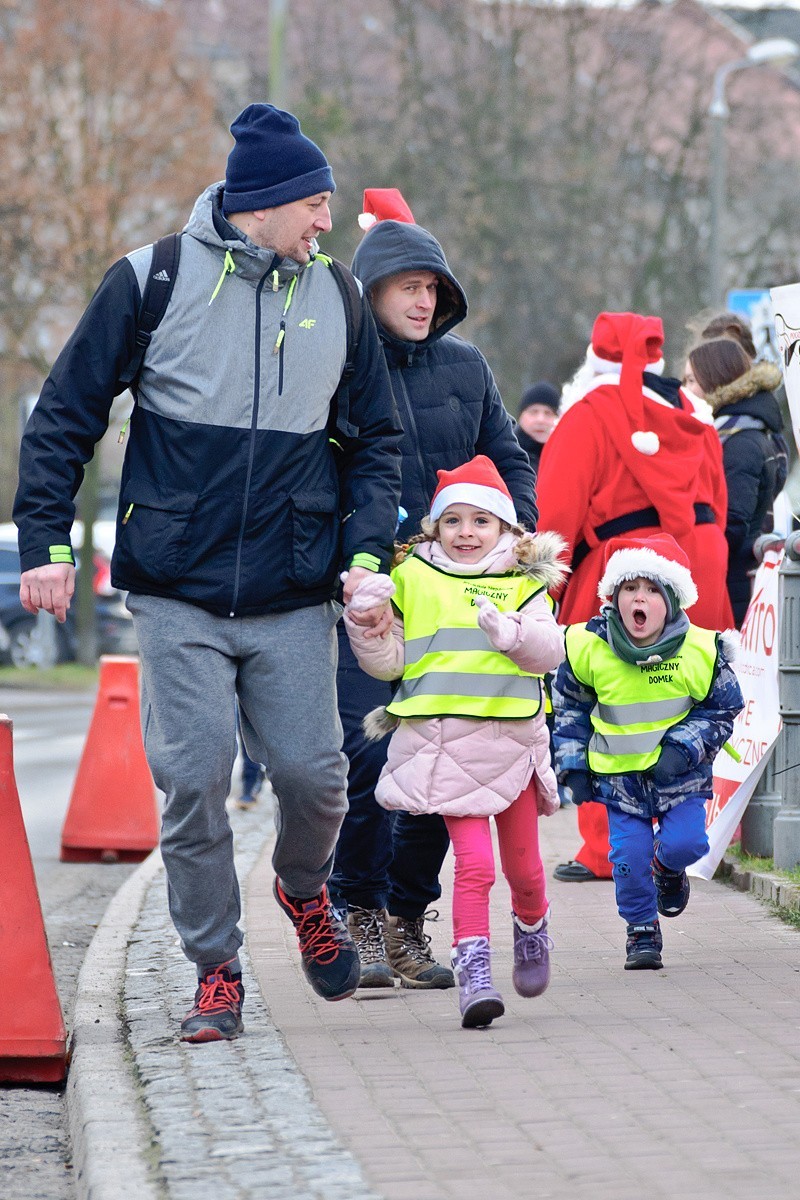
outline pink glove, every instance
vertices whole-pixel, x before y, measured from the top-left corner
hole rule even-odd
[[[518,614],[508,614],[500,613],[495,604],[485,595],[477,595],[474,602],[479,609],[477,620],[479,626],[486,634],[493,647],[500,652],[507,652],[516,647],[520,639],[520,623],[515,618]]]
[[[356,588],[346,609],[359,613],[383,606],[394,594],[396,590],[395,584],[387,574],[374,573],[360,582]]]

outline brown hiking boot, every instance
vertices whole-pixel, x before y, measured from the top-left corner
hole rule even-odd
[[[452,970],[436,962],[430,950],[430,939],[424,932],[424,915],[416,919],[387,915],[384,926],[384,939],[388,961],[401,982],[401,987],[421,989],[444,989],[455,987],[455,978]]]
[[[367,909],[356,906],[348,906],[347,928],[358,952],[361,971],[358,987],[369,988],[394,987],[394,973],[387,960],[383,929],[387,916],[386,909]]]

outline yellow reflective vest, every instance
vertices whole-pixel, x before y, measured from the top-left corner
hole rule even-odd
[[[517,573],[471,576],[448,573],[412,554],[390,573],[397,589],[392,601],[404,619],[405,663],[402,679],[387,712],[402,718],[417,718],[451,716],[491,719],[530,719],[541,707],[541,677],[521,670],[506,655],[494,649],[477,622],[476,595],[487,595],[502,613],[517,611],[544,588],[544,584]]]
[[[592,735],[588,744],[587,761],[590,770],[596,774],[611,775],[645,771],[659,759],[661,741],[668,730],[688,715],[694,704],[705,700],[712,688],[718,658],[717,633],[690,625],[680,651],[671,659],[655,663],[629,664],[617,657],[608,643],[583,625],[573,625],[566,630],[566,649],[570,667],[577,680],[593,690],[598,698],[591,714]]]

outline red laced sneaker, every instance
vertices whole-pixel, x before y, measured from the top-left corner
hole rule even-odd
[[[208,970],[200,981],[195,996],[195,1004],[181,1023],[181,1041],[200,1043],[221,1040],[233,1040],[244,1028],[241,1016],[241,1008],[244,998],[244,991],[240,972],[233,976],[227,963]]]
[[[353,994],[359,985],[360,973],[360,961],[355,945],[345,926],[334,914],[325,888],[318,896],[308,899],[300,899],[287,896],[276,878],[273,890],[277,902],[293,923],[297,934],[304,973],[313,990],[325,1000],[334,1001],[347,998]]]

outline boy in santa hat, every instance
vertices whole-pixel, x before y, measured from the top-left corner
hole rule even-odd
[[[684,610],[696,602],[697,592],[686,555],[669,533],[609,540],[598,594],[605,603],[598,617],[566,629],[566,660],[559,669],[554,693],[556,762],[559,776],[571,789],[576,804],[598,800],[608,811],[613,872],[619,913],[627,923],[626,970],[661,968],[662,937],[658,916],[676,917],[687,907],[690,888],[685,868],[708,851],[704,808],[712,793],[712,764],[717,753],[731,735],[734,721],[744,702],[731,662],[735,643],[732,638],[691,624]]]

